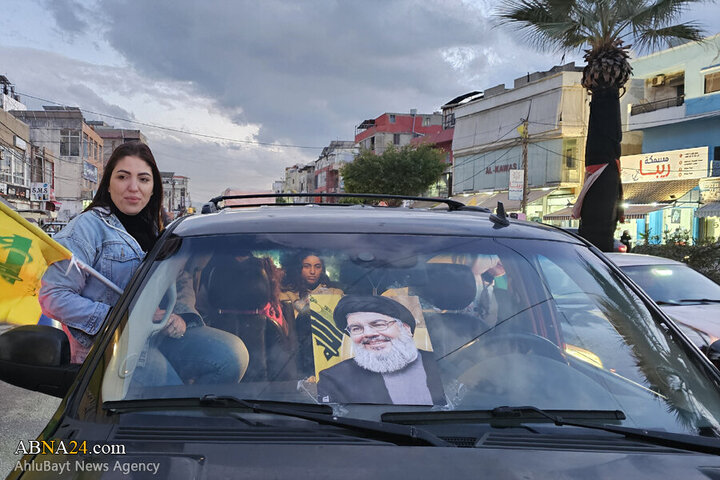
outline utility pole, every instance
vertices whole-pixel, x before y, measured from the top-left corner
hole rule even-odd
[[[521,210],[523,214],[527,215],[528,186],[528,136],[529,138],[528,129],[528,118],[524,118],[521,128],[522,152],[523,182],[523,189],[521,205]]]

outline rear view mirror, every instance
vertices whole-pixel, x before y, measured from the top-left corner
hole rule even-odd
[[[70,364],[70,349],[69,342],[64,331],[50,326],[42,325],[29,325],[14,328],[0,335],[0,380],[27,389],[63,398],[74,379],[79,369],[79,365]]]

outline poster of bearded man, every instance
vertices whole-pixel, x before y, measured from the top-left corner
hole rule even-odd
[[[418,323],[410,310],[397,301],[385,296],[347,295],[338,302],[333,313],[334,324],[351,339],[353,357],[342,361],[331,367],[319,372],[318,401],[325,403],[360,403],[422,405],[442,405],[446,403],[439,371],[432,352],[420,349],[415,345],[414,334]]]

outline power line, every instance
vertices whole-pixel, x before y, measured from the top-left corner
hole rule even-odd
[[[85,113],[95,115],[129,123],[140,125],[161,130],[184,134],[198,137],[235,143],[271,147],[276,147],[306,149],[321,150],[326,147],[307,146],[290,144],[279,144],[275,143],[236,139],[232,138],[205,134],[165,126],[161,125],[148,123],[93,111],[82,107],[76,107],[81,111]],[[20,95],[37,100],[65,107],[67,105],[51,100],[31,95],[27,93],[16,92]]]

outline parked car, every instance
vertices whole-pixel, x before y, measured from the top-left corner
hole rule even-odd
[[[613,239],[613,246],[614,252],[625,253],[628,251],[627,245],[623,243],[618,239]],[[563,229],[574,234],[575,235],[579,235],[579,228],[565,228]]]
[[[692,341],[703,350],[707,350],[712,343],[720,339],[720,285],[683,263],[673,260],[655,256],[639,254],[607,254],[610,258],[652,298],[664,311],[668,316],[675,320]]]
[[[203,210],[216,212],[179,218],[164,233],[113,308],[82,367],[69,365],[68,341],[59,329],[26,325],[0,335],[0,380],[65,398],[40,437],[42,451],[28,451],[10,478],[58,478],[61,465],[69,465],[64,478],[77,478],[79,469],[92,469],[98,478],[116,478],[125,468],[141,478],[418,478],[693,478],[710,478],[720,470],[720,371],[692,346],[651,299],[596,248],[558,228],[510,218],[446,199],[446,210],[363,206],[285,204],[223,208],[220,197]],[[250,354],[242,377],[230,383],[200,383],[192,371],[195,352],[167,361],[166,368],[185,373],[179,383],[154,373],[166,319],[153,323],[155,311],[198,313],[207,325],[239,335]],[[306,297],[278,285],[279,273],[294,273],[291,260],[311,256],[328,276]]]

